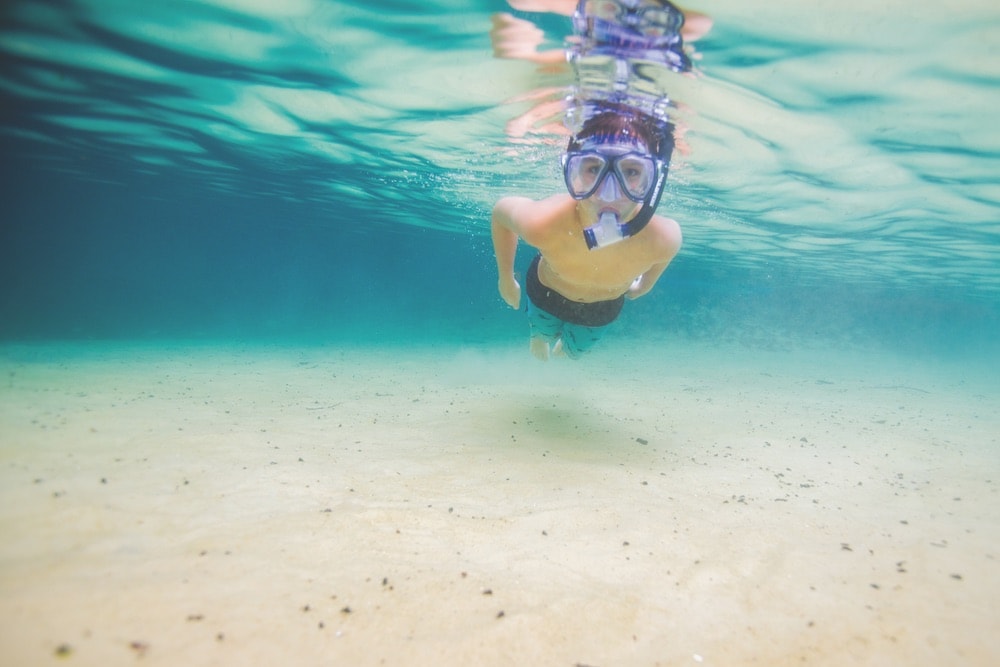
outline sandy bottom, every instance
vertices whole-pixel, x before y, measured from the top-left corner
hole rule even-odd
[[[856,353],[767,353],[672,344],[617,353],[604,350],[584,362],[538,363],[523,349],[200,348],[9,346],[0,349],[0,661],[5,665],[267,665],[946,665],[1000,665],[1000,446],[999,387],[963,367],[933,367]]]

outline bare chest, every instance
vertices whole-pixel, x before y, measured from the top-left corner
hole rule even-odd
[[[585,241],[580,237],[542,249],[543,259],[539,267],[539,278],[542,283],[554,289],[570,299],[580,301],[595,301],[616,298],[626,292],[634,280],[649,268],[649,262],[642,257],[643,253],[634,243],[635,239],[628,239],[613,246],[595,250],[587,249]]]

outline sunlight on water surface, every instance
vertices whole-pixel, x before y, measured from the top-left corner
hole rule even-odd
[[[562,187],[557,165],[562,138],[541,135],[530,145],[510,143],[503,125],[532,104],[510,100],[546,86],[557,99],[568,78],[539,72],[527,63],[493,59],[488,34],[491,13],[507,9],[502,2],[338,2],[307,0],[279,3],[234,0],[157,4],[87,0],[41,0],[9,3],[3,14],[3,135],[8,155],[44,170],[125,185],[165,181],[226,196],[276,198],[305,204],[328,226],[363,214],[369,223],[437,228],[464,234],[486,234],[489,206],[510,191],[541,197]],[[1000,10],[990,3],[967,0],[948,6],[894,2],[751,3],[708,0],[694,7],[713,16],[714,30],[698,44],[698,77],[673,77],[691,154],[676,154],[661,212],[681,220],[686,232],[685,255],[700,261],[768,270],[788,266],[817,280],[959,287],[994,296],[1000,286],[999,133],[992,118],[1000,103]],[[547,30],[547,46],[557,47],[570,28],[568,18],[522,14]]]

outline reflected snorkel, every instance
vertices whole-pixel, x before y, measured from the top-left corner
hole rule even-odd
[[[604,0],[600,3],[589,0],[579,0],[573,16],[574,32],[580,40],[578,48],[585,54],[640,58],[663,64],[676,72],[686,72],[692,70],[692,63],[685,50],[681,30],[684,24],[684,13],[669,1],[645,2],[641,0]]]

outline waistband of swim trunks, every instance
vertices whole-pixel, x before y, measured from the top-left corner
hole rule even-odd
[[[528,297],[536,307],[566,322],[582,326],[595,327],[605,326],[616,320],[623,307],[625,298],[623,294],[615,299],[593,302],[579,302],[571,300],[556,291],[542,284],[538,276],[538,268],[541,258],[540,253],[532,261],[527,274],[526,289]]]

